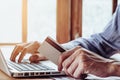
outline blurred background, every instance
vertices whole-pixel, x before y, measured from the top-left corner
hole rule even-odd
[[[57,21],[56,23],[57,18],[56,15],[57,17],[56,11],[57,13],[57,0],[27,0],[27,4],[25,4],[24,5],[23,0],[0,0],[0,41],[1,45],[3,42],[4,44],[25,42],[34,41],[38,41],[42,42],[47,36],[50,36],[56,40],[56,29]],[[101,32],[105,27],[112,17],[112,10],[113,0],[82,0],[82,37],[88,37],[92,34]],[[25,10],[26,10],[27,17],[27,22],[24,23],[23,17],[24,17],[23,12]],[[24,24],[28,27],[23,29]],[[120,0],[118,0],[118,5],[120,2]],[[26,36],[24,36],[23,38],[24,32]],[[25,29],[25,33],[23,30]],[[25,9],[23,9],[24,7]],[[24,38],[26,39],[23,39]]]

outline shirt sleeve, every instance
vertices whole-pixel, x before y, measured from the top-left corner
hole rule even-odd
[[[81,46],[100,55],[104,57],[108,58],[114,54],[115,53],[119,51],[120,51],[120,5],[119,5],[116,10],[111,20],[106,26],[105,30],[103,32],[96,34],[91,35],[91,37],[89,38],[81,38],[81,37],[79,38],[64,44],[63,45],[66,49],[70,49],[75,47],[77,46]]]

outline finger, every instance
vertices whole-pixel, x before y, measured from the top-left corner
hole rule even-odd
[[[20,55],[19,60],[18,58],[18,63],[20,63],[25,55],[27,51],[27,48],[24,48]]]
[[[60,56],[58,60],[58,70],[61,71],[63,67],[62,64],[64,60],[68,58],[71,54],[73,54],[75,50],[79,49],[81,47],[77,47],[73,49],[65,52],[61,55]]]
[[[63,68],[63,70],[65,73],[65,74],[69,76],[69,74],[66,68]]]
[[[36,54],[35,54],[31,56],[30,55],[29,61],[32,63],[39,63],[38,58],[40,57]]]
[[[36,40],[35,42],[27,43],[27,45],[25,45],[18,60],[18,62],[22,62],[21,61],[25,55],[27,53],[31,53],[32,54],[38,51],[36,50],[38,49],[40,45]]]
[[[72,64],[68,67],[67,71],[69,75],[73,77],[73,74],[78,66],[77,62],[79,61],[74,60]]]
[[[84,70],[83,64],[79,65],[78,66],[73,74],[73,77],[76,78],[80,78],[83,73],[83,68]]]
[[[58,70],[61,71],[62,69],[62,63],[71,53],[72,52],[67,52],[69,51],[65,52],[61,55],[60,56],[58,60]]]
[[[30,44],[31,43],[20,43],[22,44],[17,44],[13,50],[12,54],[11,55],[10,60],[15,62],[15,60],[17,56],[19,53],[20,52],[21,52],[24,47]]]
[[[73,54],[72,54],[66,59],[64,61],[62,64],[62,65],[64,68],[68,68],[73,62],[73,61],[77,59],[75,59],[80,53],[81,49],[76,49],[78,50],[75,50]]]
[[[13,51],[11,55],[10,60],[15,62],[15,60],[17,56],[22,49],[22,47],[20,46],[16,46]]]
[[[74,57],[69,57],[62,62],[62,67],[66,69],[69,67],[74,60],[75,57],[73,56]]]
[[[46,60],[48,59],[44,56],[42,54],[41,56],[38,52],[38,54],[32,54],[34,55],[30,56],[29,61],[32,63],[39,63],[39,61]]]
[[[73,57],[73,61],[71,62],[69,61],[71,60],[68,60],[69,62],[66,62],[69,63],[70,62],[70,64],[67,65],[68,69],[67,70],[68,74],[73,77],[73,74],[77,68],[80,62],[81,65],[81,59],[79,59],[79,56],[81,52],[81,49],[76,50],[70,57],[72,57],[70,59],[72,60]]]
[[[39,61],[43,60],[47,60],[47,59],[44,55],[38,54],[37,55],[39,56],[37,60]]]
[[[58,60],[58,70],[61,71],[63,67],[62,66],[63,61],[68,57],[70,56],[72,52],[68,51],[66,52],[65,52],[61,55],[60,56]]]
[[[26,46],[27,50],[28,48],[27,52],[33,54],[37,52],[39,51],[37,51],[40,46],[40,42],[39,44],[36,40],[35,42],[33,42]]]
[[[85,68],[86,64],[83,59],[85,59],[83,57],[85,56],[84,53],[79,54],[76,58],[76,60],[78,65],[73,74],[73,77],[78,78],[82,78],[86,76],[83,76],[83,75],[85,71],[86,66]]]

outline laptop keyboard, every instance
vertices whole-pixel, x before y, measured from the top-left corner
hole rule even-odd
[[[45,65],[41,63],[36,64],[34,63],[29,64],[31,63],[24,63],[26,64],[22,63],[16,63],[11,61],[7,61],[7,64],[15,69],[19,71],[38,71],[45,70],[43,71],[52,70],[56,70],[52,68]]]

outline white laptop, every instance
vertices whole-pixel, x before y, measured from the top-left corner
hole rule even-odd
[[[33,77],[48,76],[60,75],[64,75],[66,74],[62,71],[63,72],[59,72],[56,63],[57,65],[58,58],[61,53],[65,51],[65,49],[63,48],[57,43],[49,37],[47,37],[39,49],[40,53],[44,54],[42,55],[46,54],[44,55],[49,59],[51,60],[41,61],[40,62],[36,64],[37,63],[31,63],[27,62],[27,59],[26,62],[24,59],[22,63],[16,63],[9,60],[6,60],[3,55],[2,51],[0,49],[0,70],[9,75],[9,76],[16,77]],[[8,55],[5,53],[4,53],[4,54]],[[25,62],[24,64],[24,60]]]

